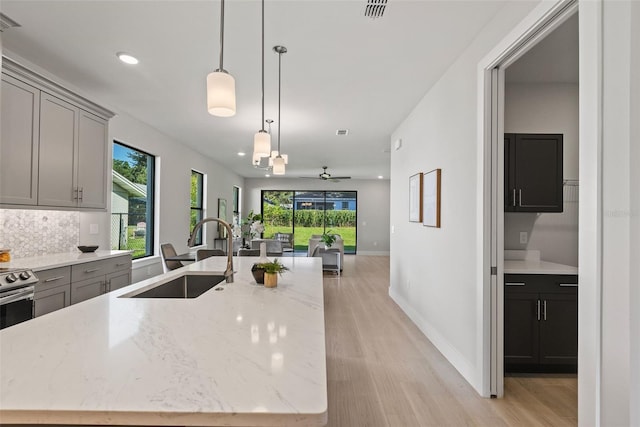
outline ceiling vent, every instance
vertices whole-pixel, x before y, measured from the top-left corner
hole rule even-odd
[[[385,11],[388,0],[367,0],[367,4],[366,6],[364,15],[373,19],[382,17]]]
[[[0,32],[1,32],[9,28],[16,27],[20,27],[21,25],[4,14],[0,12]]]
[[[340,136],[344,136],[348,135],[348,129],[339,129],[337,130],[336,131],[336,135]]]

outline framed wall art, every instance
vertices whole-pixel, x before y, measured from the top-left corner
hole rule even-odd
[[[440,213],[441,191],[441,169],[437,169],[423,174],[423,225],[426,226],[440,228],[441,220]]]
[[[422,222],[423,218],[423,201],[422,199],[423,195],[422,191],[423,181],[423,173],[420,173],[410,176],[409,181],[409,222]]]

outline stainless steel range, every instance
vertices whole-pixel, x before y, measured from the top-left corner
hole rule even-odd
[[[0,329],[2,329],[33,318],[33,301],[35,285],[38,281],[37,277],[30,269],[20,269],[0,268]]]

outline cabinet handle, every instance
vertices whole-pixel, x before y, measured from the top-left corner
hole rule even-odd
[[[573,284],[575,283],[560,283],[559,286],[564,287],[577,287],[578,285],[577,283]]]
[[[43,281],[46,282],[44,283],[56,281],[64,278],[66,276],[58,276],[56,277],[49,278]]]
[[[522,207],[522,200],[521,202],[522,196],[522,191],[520,188],[518,191],[518,206]]]
[[[539,301],[541,300],[537,300],[537,320],[540,321],[541,302]]]
[[[98,271],[102,269],[103,268],[96,268],[92,269],[89,269],[85,270],[85,273],[90,273]]]
[[[127,263],[117,263],[116,266],[123,266],[129,264]]]
[[[73,192],[74,193],[73,196],[73,200],[78,200],[79,196],[78,197],[79,191],[78,187],[74,187]]]
[[[546,321],[547,319],[547,302],[548,301],[544,300],[543,305],[543,320]]]
[[[516,190],[514,187],[513,192],[513,199],[512,206],[515,207],[516,205]]]
[[[79,199],[81,203],[83,200],[83,187],[80,187],[79,190]]]
[[[506,281],[505,286],[525,286],[526,284],[522,282],[507,282]]]

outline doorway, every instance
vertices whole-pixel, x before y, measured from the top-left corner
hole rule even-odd
[[[517,40],[505,49],[484,67],[485,141],[484,167],[485,171],[485,226],[484,251],[487,264],[485,280],[490,309],[486,317],[490,333],[490,340],[487,344],[488,360],[489,394],[493,397],[502,397],[504,393],[504,369],[505,293],[504,289],[505,257],[505,249],[521,248],[526,250],[528,241],[534,231],[539,235],[539,230],[533,230],[540,216],[532,213],[528,218],[522,217],[505,218],[505,144],[504,139],[507,132],[513,132],[513,117],[507,122],[508,117],[506,101],[519,98],[511,96],[507,97],[509,69],[515,73],[518,69],[518,60],[523,59],[521,64],[525,64],[537,55],[536,47],[565,23],[577,18],[578,1],[568,0],[559,2],[544,18],[535,23]],[[529,120],[527,131],[520,122],[518,132],[540,133]],[[573,265],[577,265],[577,208],[576,206],[575,259]],[[532,69],[530,63],[521,67],[520,74],[524,75]],[[515,232],[518,239],[515,245],[512,240]],[[577,134],[572,146],[577,144]],[[577,155],[575,179],[577,179]],[[554,68],[547,64],[546,69]]]

